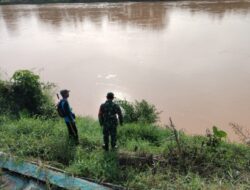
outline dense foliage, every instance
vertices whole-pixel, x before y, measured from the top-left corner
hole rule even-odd
[[[126,100],[116,100],[115,102],[122,108],[124,115],[124,122],[127,123],[147,123],[152,124],[150,123],[155,123],[158,121],[160,112],[158,111],[154,105],[150,104],[146,101],[144,100],[140,101],[136,101],[133,103]]]
[[[54,104],[49,91],[52,85],[50,84],[45,84],[40,81],[40,77],[32,72],[28,70],[20,70],[15,72],[9,81],[0,80],[0,114],[6,113],[10,113],[18,116],[22,113],[27,114],[33,116],[55,116],[55,111]]]

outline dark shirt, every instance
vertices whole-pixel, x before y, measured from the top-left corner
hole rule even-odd
[[[99,118],[99,122],[101,126],[106,125],[118,125],[118,121],[117,116],[118,115],[120,125],[124,124],[123,123],[123,118],[122,113],[120,107],[111,100],[108,100],[100,106],[98,117]]]

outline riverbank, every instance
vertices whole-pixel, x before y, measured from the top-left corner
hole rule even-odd
[[[128,124],[118,129],[118,136],[119,150],[112,152],[104,152],[101,147],[102,143],[102,134],[100,126],[96,120],[89,118],[77,118],[77,122],[80,138],[80,146],[74,147],[68,143],[66,127],[63,121],[58,119],[50,120],[46,120],[37,118],[23,117],[17,120],[13,120],[6,116],[1,116],[0,123],[0,151],[2,151],[25,159],[42,162],[65,170],[73,175],[77,176],[90,178],[96,181],[113,183],[132,189],[223,189],[246,189],[250,188],[250,162],[249,164],[250,150],[248,146],[236,144],[230,144],[224,141],[219,142],[219,144],[211,144],[211,138],[200,136],[195,136],[191,137],[179,132],[180,137],[177,142],[174,133],[170,128],[165,129],[161,129],[154,125],[144,124]]]
[[[162,2],[167,1],[165,2],[173,1],[177,1],[175,0],[159,0],[155,1],[149,0],[0,0],[0,5],[7,5],[24,4],[45,4],[62,3],[107,3],[105,2],[110,3],[129,2]]]
[[[177,2],[182,0],[155,0],[157,1],[149,0],[0,0],[0,5],[6,5],[23,4],[44,4],[61,3],[103,3],[108,2],[106,3],[130,2],[166,2]],[[216,0],[211,0],[209,1],[218,2],[217,0]],[[199,1],[197,0],[188,0],[191,1]],[[201,1],[203,0],[198,0]],[[219,2],[221,2],[220,0]]]

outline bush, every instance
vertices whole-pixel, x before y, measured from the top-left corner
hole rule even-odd
[[[0,114],[5,114],[3,113],[9,112],[16,115],[20,115],[21,112],[26,113],[29,115],[34,116],[34,115],[47,116],[51,117],[56,115],[55,108],[52,97],[51,97],[49,92],[54,86],[51,84],[45,84],[40,81],[40,77],[32,72],[28,70],[20,70],[15,72],[10,81],[0,81],[0,102],[1,106],[0,110]]]
[[[126,100],[116,100],[115,102],[121,107],[124,112],[124,123],[134,123],[132,122],[139,123],[146,123],[150,124],[155,123],[159,120],[159,116],[160,112],[158,112],[155,106],[151,104],[144,100],[140,101],[136,101],[133,103],[129,102]]]
[[[1,104],[0,109],[0,114],[4,114],[10,112],[11,108],[12,107],[14,106],[12,101],[10,101],[11,89],[11,83],[3,81],[0,80],[0,106]]]
[[[30,71],[26,70],[21,70],[16,72],[15,72],[12,78],[13,83],[12,84],[12,96],[14,101],[18,107],[18,110],[27,110],[29,113],[34,114],[39,114],[40,112],[40,108],[42,104],[43,95],[41,85],[39,81],[39,76],[34,74]]]

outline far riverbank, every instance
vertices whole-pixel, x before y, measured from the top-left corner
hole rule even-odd
[[[104,2],[111,3],[128,2],[165,2],[177,2],[182,0],[155,0],[157,1],[149,0],[0,0],[0,5],[6,5],[23,4],[45,4],[62,3],[106,3]],[[224,1],[210,0],[208,1],[212,2],[216,2],[220,3]],[[241,0],[238,2],[247,2],[249,1]],[[186,0],[189,1],[201,1],[199,0]]]

